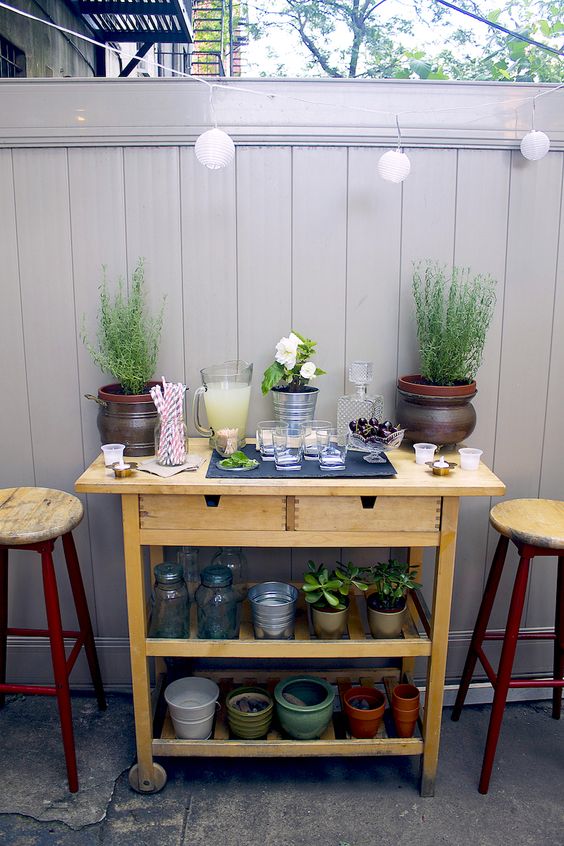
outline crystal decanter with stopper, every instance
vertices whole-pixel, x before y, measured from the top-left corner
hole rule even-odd
[[[342,396],[338,399],[337,412],[337,427],[340,435],[349,431],[349,424],[352,420],[376,418],[381,421],[383,417],[383,399],[381,395],[367,396],[367,387],[373,378],[373,363],[366,361],[353,361],[349,367],[349,379],[356,387],[356,393]]]

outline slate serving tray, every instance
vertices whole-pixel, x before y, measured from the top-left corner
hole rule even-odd
[[[262,461],[260,454],[253,445],[248,445],[242,450],[248,457],[259,461],[258,467],[252,470],[235,472],[222,469],[216,465],[222,458],[214,449],[205,478],[236,478],[240,480],[258,478],[265,479],[288,478],[304,479],[323,478],[381,478],[396,476],[396,471],[393,465],[387,457],[385,463],[371,464],[363,460],[363,453],[351,451],[346,454],[346,467],[342,470],[321,470],[317,461],[303,461],[301,469],[297,471],[276,471],[274,461]]]

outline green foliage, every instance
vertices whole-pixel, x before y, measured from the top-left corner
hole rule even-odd
[[[157,362],[165,298],[156,317],[149,316],[146,311],[144,284],[144,261],[140,258],[132,276],[129,293],[125,292],[123,280],[119,279],[113,297],[108,288],[105,266],[103,270],[103,280],[100,286],[100,304],[98,316],[97,348],[89,342],[83,321],[81,337],[93,360],[103,371],[111,373],[121,385],[125,394],[140,394],[154,374]]]
[[[493,316],[495,304],[495,281],[490,275],[478,275],[471,277],[469,268],[453,267],[451,271],[435,262],[429,260],[415,265],[412,288],[414,297],[422,376],[429,382],[436,385],[468,384],[474,379],[481,363],[487,331]]]
[[[369,580],[375,587],[375,593],[379,607],[383,610],[392,610],[402,603],[407,594],[408,590],[420,588],[421,584],[415,581],[417,570],[410,570],[409,565],[390,558],[385,562],[380,562],[369,569]]]
[[[305,573],[302,588],[305,594],[306,602],[319,609],[330,608],[337,610],[343,610],[347,607],[342,598],[347,598],[352,585],[363,591],[367,590],[367,585],[362,579],[363,570],[350,564],[344,564],[337,562],[337,567],[330,572],[322,563],[317,568],[313,560],[308,560],[308,572]]]

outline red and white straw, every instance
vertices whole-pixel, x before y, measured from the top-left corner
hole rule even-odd
[[[161,465],[170,466],[176,466],[184,464],[186,457],[185,430],[183,416],[183,403],[186,387],[181,383],[167,383],[163,376],[162,382],[163,386],[157,385],[150,389],[150,393],[159,414],[161,424],[159,442],[157,446],[157,459]]]

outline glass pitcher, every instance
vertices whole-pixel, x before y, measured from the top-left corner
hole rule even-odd
[[[210,438],[210,444],[214,449],[218,444],[220,448],[230,439],[227,430],[237,430],[237,447],[240,448],[245,445],[246,429],[250,397],[253,365],[241,360],[232,360],[219,365],[214,365],[201,370],[202,386],[198,387],[194,393],[193,408],[194,424],[199,433]],[[200,398],[203,394],[209,429],[204,428],[201,423],[200,410]]]

